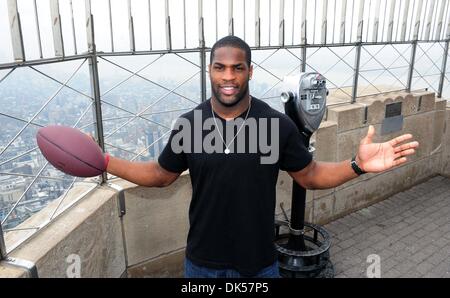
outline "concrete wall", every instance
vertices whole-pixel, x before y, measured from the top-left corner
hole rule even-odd
[[[39,231],[11,253],[12,257],[29,260],[36,263],[40,277],[65,277],[73,271],[73,255],[79,255],[81,277],[176,277],[182,275],[184,252],[188,227],[188,208],[192,191],[189,174],[185,173],[169,188],[151,188],[139,187],[118,178],[109,182],[124,189],[126,215],[119,217],[117,191],[107,185],[100,186],[60,215],[47,226]],[[374,141],[381,142],[404,133],[412,133],[421,144],[416,154],[407,164],[381,174],[367,174],[333,189],[309,191],[307,197],[306,219],[311,222],[323,224],[383,199],[430,177],[439,174],[450,176],[450,109],[444,100],[436,100],[433,93],[427,92],[410,94],[398,93],[364,98],[352,105],[348,104],[330,107],[327,118],[313,137],[316,149],[315,160],[334,162],[349,159],[355,154],[360,140],[367,132],[368,124],[374,124],[377,134]],[[402,113],[405,117],[403,130],[383,137],[379,135],[386,103],[402,101]],[[277,216],[281,217],[280,202],[290,212],[292,180],[286,173],[281,172],[277,184]],[[0,266],[0,277],[28,277],[26,270],[14,268],[2,262]],[[22,225],[33,225],[52,213],[58,202],[54,202]],[[91,186],[81,184],[74,188],[66,199],[66,205]],[[6,238],[7,244],[16,241],[21,235],[8,233]],[[367,123],[363,120],[367,106]]]
[[[443,140],[442,142],[443,144],[442,163],[441,174],[450,177],[450,100],[449,102],[448,100],[447,105],[445,112],[445,120]]]
[[[334,189],[314,191],[314,202],[313,219],[315,223],[323,224],[374,203],[402,190],[406,189],[417,183],[437,174],[448,174],[450,158],[448,154],[449,146],[448,117],[450,111],[446,106],[446,100],[436,99],[433,92],[420,92],[409,94],[402,91],[389,94],[360,98],[357,103],[334,106],[329,108],[326,121],[322,122],[321,127],[316,134],[316,160],[337,162],[349,159],[355,154],[360,141],[367,133],[368,125],[374,125],[377,132],[373,142],[383,142],[405,133],[411,133],[420,145],[414,156],[408,157],[409,161],[401,166],[380,174],[369,174],[363,175]],[[385,116],[385,105],[394,102],[402,102],[402,114],[404,118],[403,129],[397,132],[381,136],[381,124]]]

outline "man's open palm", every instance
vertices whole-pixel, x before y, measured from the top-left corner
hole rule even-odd
[[[415,153],[415,149],[420,145],[417,141],[401,144],[406,141],[412,139],[412,134],[405,134],[392,139],[392,140],[382,143],[374,143],[372,142],[375,131],[374,127],[370,125],[367,135],[361,141],[357,156],[357,162],[360,168],[367,172],[380,172],[404,163],[408,160],[405,156],[410,155]]]

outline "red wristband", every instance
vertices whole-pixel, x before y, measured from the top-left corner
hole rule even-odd
[[[105,153],[105,170],[107,168],[109,163],[110,157],[109,153]]]

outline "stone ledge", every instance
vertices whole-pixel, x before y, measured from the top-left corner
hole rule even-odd
[[[153,277],[162,278],[172,277],[175,278],[179,278],[184,276],[184,267],[185,247],[176,251],[167,253],[157,257],[132,266],[127,269],[127,277],[132,278],[155,278]]]
[[[115,191],[105,186],[98,186],[95,190],[87,195],[73,206],[16,248],[9,255],[16,258],[28,260],[35,263],[40,277],[65,277],[70,263],[68,257],[75,254],[79,256],[81,272],[81,277],[119,277],[125,269],[125,261],[121,238],[120,225],[117,208],[117,196]],[[39,215],[47,215],[54,210],[51,206],[46,206]]]
[[[29,276],[27,270],[15,267],[12,266],[2,261],[0,261],[0,278],[28,278]]]

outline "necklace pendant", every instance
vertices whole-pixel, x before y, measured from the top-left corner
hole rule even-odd
[[[230,149],[226,148],[224,151],[225,154],[229,154],[230,153]]]

